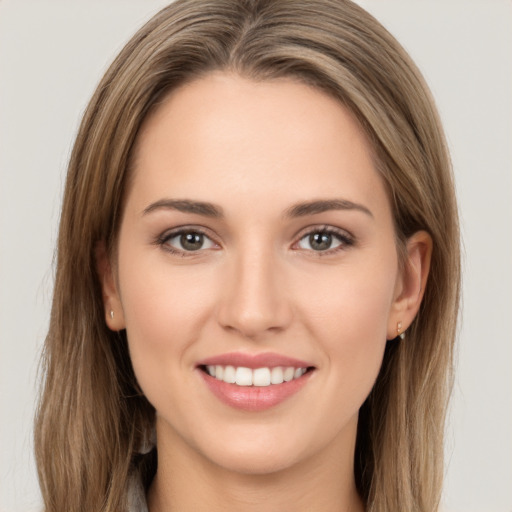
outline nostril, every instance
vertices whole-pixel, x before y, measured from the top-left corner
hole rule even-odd
[[[224,304],[221,311],[219,312],[218,321],[225,330],[238,333],[247,338],[253,339],[265,334],[271,333],[275,334],[281,332],[286,329],[290,322],[291,318],[291,314],[286,305],[267,304],[264,308],[261,304],[251,306],[248,304],[236,303],[234,304]]]

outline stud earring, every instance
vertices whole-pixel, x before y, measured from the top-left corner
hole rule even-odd
[[[402,323],[400,320],[397,324],[397,336],[401,339],[403,340],[405,337],[405,332],[406,331],[402,332]]]
[[[113,319],[114,319],[114,311],[112,310],[110,310],[110,318]]]

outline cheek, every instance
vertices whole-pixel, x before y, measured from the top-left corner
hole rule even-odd
[[[363,342],[368,338],[386,338],[387,321],[393,301],[396,279],[396,259],[390,255],[385,262],[373,262],[367,266],[364,262],[358,265],[351,265],[336,267],[324,272],[317,273],[313,282],[306,284],[299,293],[303,297],[302,306],[305,311],[309,310],[308,316],[310,320],[312,329],[325,328],[327,338],[334,339],[339,336],[343,339]]]
[[[168,373],[180,366],[192,364],[185,357],[187,348],[199,338],[201,330],[207,320],[207,311],[212,300],[211,279],[197,268],[190,269],[183,267],[177,269],[167,264],[165,256],[155,250],[155,254],[148,258],[147,252],[140,254],[134,249],[127,248],[124,252],[125,257],[119,261],[119,278],[121,285],[121,296],[131,357],[138,379],[143,380],[146,374],[158,379],[158,373]]]
[[[324,363],[329,369],[329,375],[332,385],[344,390],[353,407],[358,409],[371,389],[379,371],[386,343],[388,319],[393,301],[396,277],[396,260],[391,253],[386,261],[374,261],[372,265],[356,265],[338,268],[323,276],[325,287],[319,277],[314,286],[302,291],[304,316],[307,320],[306,325],[312,336],[321,344],[324,357]]]

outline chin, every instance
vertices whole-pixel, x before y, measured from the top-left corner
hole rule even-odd
[[[210,455],[210,461],[226,471],[243,475],[261,476],[274,474],[288,470],[300,464],[302,460],[295,454],[284,453],[281,449],[279,452],[270,450],[253,450],[249,449],[244,451],[238,451],[230,450],[221,454],[215,453]]]
[[[250,426],[246,425],[239,425],[240,428],[231,428],[221,436],[213,436],[208,440],[203,438],[194,448],[198,455],[213,464],[229,472],[237,473],[241,475],[268,475],[277,473],[301,466],[316,453],[323,451],[323,443],[319,443],[318,440],[330,437],[326,432],[316,432],[315,436],[310,432],[295,428],[294,436],[291,427],[286,428],[282,425],[254,425]]]

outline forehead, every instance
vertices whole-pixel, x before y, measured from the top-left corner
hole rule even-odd
[[[134,155],[135,172],[132,188],[141,199],[154,200],[156,194],[191,197],[200,200],[211,200],[215,194],[219,201],[233,202],[235,197],[244,200],[279,196],[284,203],[315,196],[328,197],[338,193],[348,200],[372,202],[378,199],[387,203],[387,196],[382,178],[375,169],[371,147],[362,129],[351,112],[338,101],[324,92],[291,79],[257,82],[234,75],[216,72],[184,85],[170,93],[146,120],[139,134]]]

